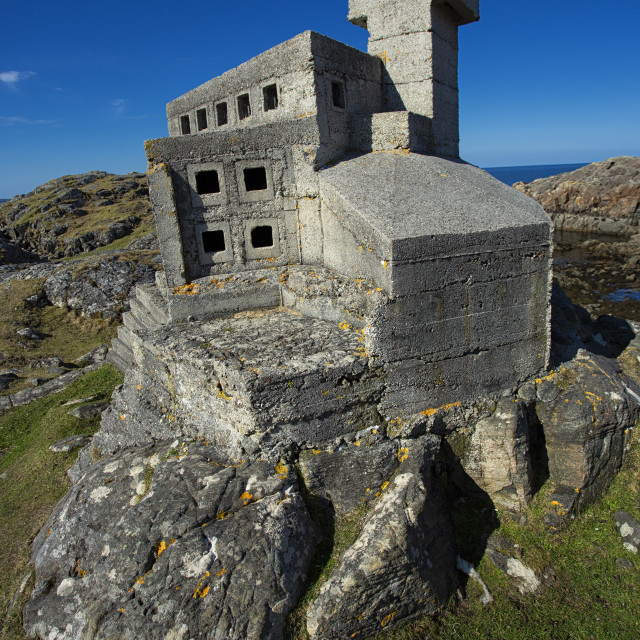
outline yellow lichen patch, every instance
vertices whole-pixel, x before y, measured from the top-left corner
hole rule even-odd
[[[202,598],[206,596],[209,590],[209,584],[204,589],[202,588],[205,581],[211,574],[207,571],[202,579],[200,580],[195,589],[192,597],[195,598],[199,597]]]
[[[354,443],[356,447],[360,447],[361,445],[361,441],[359,440],[355,441]]]
[[[223,400],[228,401],[226,400],[231,400],[231,397],[224,393],[225,392],[221,389],[219,389],[218,392],[218,397]]]
[[[382,261],[383,270],[384,269],[388,269],[388,263],[389,265],[388,261]]]
[[[392,621],[395,616],[397,612],[398,611],[395,611],[389,614],[390,615],[385,616],[381,622],[381,626],[385,627],[386,626]]]
[[[351,327],[351,325],[344,321],[339,323],[339,328],[345,330],[349,330]]]
[[[246,490],[240,497],[239,499],[243,501],[245,506],[254,500],[254,496],[248,492]]]
[[[430,408],[420,412],[420,415],[424,415],[428,417],[434,415],[439,411],[448,411],[456,407],[462,407],[462,401],[458,401],[456,402],[442,405],[439,409],[434,408]]]
[[[312,450],[313,455],[318,455],[323,452],[321,450],[313,449]]]
[[[200,285],[197,283],[190,283],[180,286],[176,287],[172,290],[174,295],[183,295],[187,296],[192,295],[199,295],[200,291]]]
[[[156,546],[154,550],[155,552],[156,557],[158,557],[169,547],[176,542],[175,538],[170,539],[170,540],[168,544],[163,540],[160,541]]]
[[[386,481],[382,483],[381,488],[382,491],[385,491],[389,485],[389,481]]]
[[[288,473],[288,469],[286,465],[281,461],[276,465],[275,470],[276,474],[279,478],[283,480],[287,478]]]
[[[397,454],[397,458],[400,463],[404,462],[408,457],[409,451],[408,447],[403,447],[398,450]]]
[[[222,568],[216,575],[218,577],[222,577],[225,573],[226,575],[226,569]]]

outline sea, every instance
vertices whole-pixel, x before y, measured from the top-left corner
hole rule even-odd
[[[581,164],[562,164],[540,165],[518,166],[492,167],[483,169],[499,180],[509,185],[519,182],[531,182],[535,180],[573,171],[586,165],[586,162]]]

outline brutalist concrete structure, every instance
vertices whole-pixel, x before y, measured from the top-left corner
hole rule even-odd
[[[170,137],[146,142],[150,189],[165,270],[156,290],[141,290],[117,342],[114,360],[124,368],[134,364],[161,389],[189,388],[188,379],[200,376],[198,412],[184,410],[181,419],[209,437],[225,432],[225,441],[318,443],[367,426],[408,424],[430,414],[439,407],[515,387],[547,366],[549,346],[549,295],[551,279],[551,222],[538,204],[458,158],[457,27],[479,19],[478,0],[349,0],[349,20],[370,31],[368,54],[313,32],[305,32],[174,100],[167,108]],[[220,331],[240,339],[250,330],[253,312],[263,352],[244,357]],[[282,358],[275,373],[273,340],[291,341],[295,349]],[[210,357],[195,357],[191,348],[200,339]],[[330,390],[348,380],[350,400]],[[178,336],[192,335],[186,348]],[[233,411],[222,401],[235,397]],[[305,330],[322,341],[305,340]]]

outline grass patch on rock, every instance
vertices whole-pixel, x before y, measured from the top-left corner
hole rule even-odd
[[[5,356],[0,366],[4,368],[22,368],[35,359],[57,356],[69,364],[100,344],[109,342],[117,333],[117,324],[98,318],[87,318],[77,312],[53,306],[41,308],[31,306],[25,302],[26,298],[42,292],[43,279],[14,279],[0,286],[0,293],[3,303],[0,307],[0,352]],[[15,332],[22,327],[31,327],[44,336],[43,340],[31,340],[20,336]]]
[[[30,543],[70,486],[65,472],[74,463],[77,453],[53,453],[48,449],[51,444],[74,435],[94,433],[99,426],[100,417],[82,421],[70,415],[70,410],[79,405],[63,406],[67,401],[93,396],[95,401],[108,400],[115,386],[122,382],[122,375],[109,364],[83,376],[64,391],[0,415],[0,521],[2,528],[0,539],[0,637],[4,640],[25,640],[21,619],[22,609],[33,586],[33,570],[29,563]]]

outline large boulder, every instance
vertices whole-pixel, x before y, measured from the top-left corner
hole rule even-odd
[[[307,629],[313,639],[332,640],[354,637],[360,634],[365,637],[419,614],[424,615],[437,612],[457,585],[456,558],[452,541],[452,529],[438,484],[437,460],[439,455],[440,439],[429,434],[415,441],[404,441],[399,468],[376,501],[355,543],[345,551],[309,609],[307,616]]]
[[[64,498],[34,542],[32,560],[36,569],[36,585],[23,617],[27,634],[50,640],[76,640],[80,638],[135,640],[207,638],[219,640],[260,640],[281,638],[284,618],[296,602],[304,584],[318,534],[297,488],[295,473],[285,465],[256,461],[225,461],[206,442],[187,445],[176,442],[125,451],[92,464]]]
[[[560,515],[569,514],[593,502],[609,485],[621,466],[631,440],[631,430],[638,418],[640,406],[636,385],[623,375],[616,360],[580,350],[574,358],[537,381],[537,395],[536,412],[544,431],[550,480],[556,489],[557,505]]]
[[[531,464],[529,424],[526,405],[523,401],[513,398],[502,398],[497,402],[495,410],[491,416],[478,421],[470,438],[470,443],[462,462],[465,472],[476,482],[479,487],[488,493],[495,502],[517,511],[526,505],[532,493],[532,468]]]

